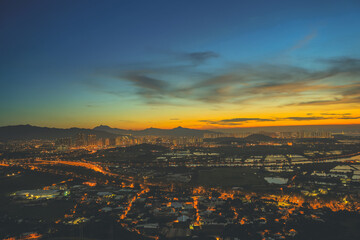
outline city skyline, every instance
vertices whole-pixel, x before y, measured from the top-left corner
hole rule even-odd
[[[0,8],[0,240],[46,239],[93,240],[164,240],[168,239],[231,240],[329,240],[360,239],[360,78],[360,0],[354,0],[270,0],[180,0],[76,0],[1,0]]]
[[[95,1],[33,1],[1,1],[0,6],[0,30],[3,36],[0,40],[0,75],[1,81],[0,96],[1,126],[24,124],[64,128],[74,127],[91,128],[102,124],[124,129],[143,129],[151,127],[168,129],[180,126],[187,128],[206,129],[275,126],[360,124],[360,32],[356,27],[356,22],[360,22],[360,3],[356,1],[305,1],[299,2],[271,1],[232,2],[227,5],[219,1],[203,2],[183,1],[179,2],[157,1],[146,2],[110,1],[103,3]]]

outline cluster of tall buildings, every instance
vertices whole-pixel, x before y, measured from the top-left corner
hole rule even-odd
[[[203,137],[183,137],[151,136],[128,136],[126,135],[122,136],[118,136],[114,138],[97,138],[97,136],[93,134],[89,134],[79,133],[73,138],[65,138],[57,139],[55,143],[57,146],[72,147],[96,147],[119,146],[128,146],[146,143],[150,144],[154,144],[172,146],[192,146],[201,144],[203,141]]]
[[[331,132],[325,131],[293,131],[291,132],[257,132],[257,134],[261,134],[275,138],[286,139],[307,138],[331,138],[332,136]],[[229,137],[240,138],[244,138],[252,134],[254,134],[254,132],[243,132],[241,133],[208,133],[204,134],[204,138],[214,138]]]
[[[332,136],[331,132],[323,131],[300,131],[296,132],[277,132],[276,135],[277,138],[331,138]]]
[[[118,136],[114,138],[99,138],[93,134],[89,134],[79,133],[73,138],[62,138],[56,140],[56,146],[77,147],[96,147],[119,146],[128,146],[146,143],[150,144],[154,144],[170,146],[199,146],[203,144],[203,138],[214,138],[227,137],[244,138],[254,133],[207,133],[202,137],[181,137],[159,136]],[[260,132],[260,134],[266,135],[275,138],[285,139],[308,138],[331,138],[332,136],[331,132],[321,131],[299,131],[297,132]]]
[[[109,138],[97,138],[97,136],[93,134],[89,134],[79,133],[73,138],[61,138],[56,140],[55,144],[58,146],[76,147],[91,146],[110,146],[111,144],[111,139]]]
[[[204,138],[216,138],[229,137],[240,138],[244,138],[252,134],[252,133],[247,132],[245,133],[206,133],[204,134]]]

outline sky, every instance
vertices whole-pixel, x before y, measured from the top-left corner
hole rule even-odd
[[[0,126],[23,124],[53,127],[94,127],[101,124],[124,129],[141,129],[150,127],[171,128],[178,126],[201,129],[268,126],[345,124],[360,124],[360,0],[331,1],[250,0],[246,1],[197,1],[191,0],[153,1],[31,0],[1,0],[0,5]]]

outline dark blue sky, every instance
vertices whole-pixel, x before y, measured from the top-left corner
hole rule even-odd
[[[27,123],[42,125],[67,126],[73,124],[79,126],[95,125],[99,123],[122,124],[131,127],[147,126],[159,122],[162,126],[168,119],[185,117],[194,126],[194,120],[201,117],[191,117],[191,112],[201,108],[205,117],[216,118],[210,112],[226,109],[222,114],[230,117],[232,112],[237,112],[245,106],[244,100],[262,97],[255,92],[243,91],[244,99],[234,94],[255,82],[257,87],[281,82],[282,77],[289,74],[289,81],[304,81],[302,74],[305,70],[308,74],[323,73],[339,67],[334,65],[334,60],[357,60],[360,56],[360,1],[183,1],[44,1],[26,1],[2,0],[0,4],[0,111],[6,115],[0,119],[0,125]],[[216,77],[233,76],[228,85],[215,87],[200,85]],[[321,98],[309,99],[313,101],[333,100],[332,96],[346,97],[343,93],[325,92],[321,89]],[[282,98],[273,109],[283,105],[303,103],[305,99]],[[358,76],[353,74],[343,82],[357,88]],[[320,84],[335,86],[338,80],[322,78]],[[256,101],[247,105],[249,115],[261,103]],[[143,112],[150,119],[148,124],[135,119]],[[241,79],[245,76],[249,79],[247,85]],[[299,70],[299,77],[291,76]],[[340,69],[340,75],[349,70]],[[308,110],[296,109],[304,113]],[[213,94],[218,94],[215,100]],[[337,109],[333,107],[328,111]]]

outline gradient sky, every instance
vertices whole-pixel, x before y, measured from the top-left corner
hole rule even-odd
[[[103,123],[113,127],[139,129],[150,127],[170,128],[179,126],[195,128],[218,128],[287,125],[348,124],[360,124],[360,1],[321,1],[257,0],[241,1],[147,1],[35,0],[29,1],[1,0],[0,8],[0,126],[22,124],[59,127],[93,127]]]

